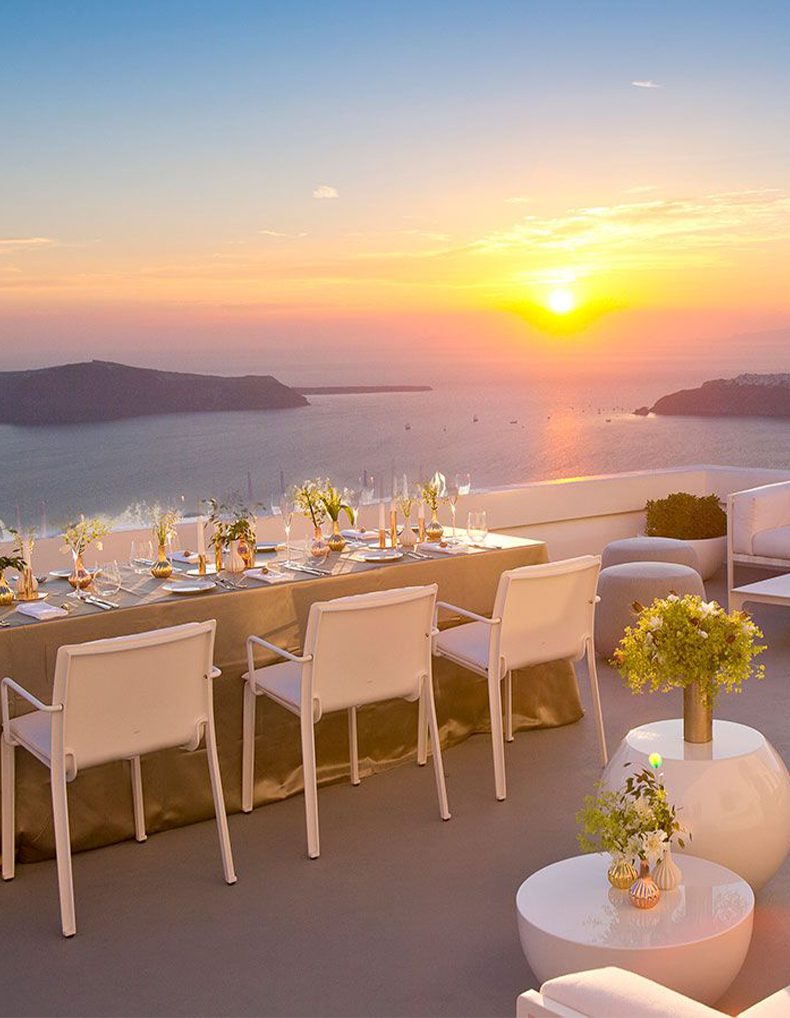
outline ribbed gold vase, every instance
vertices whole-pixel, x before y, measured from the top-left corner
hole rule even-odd
[[[628,890],[637,879],[639,874],[634,866],[626,860],[621,860],[617,861],[613,861],[607,872],[607,876],[609,881],[612,886],[620,890]]]
[[[629,889],[629,900],[634,907],[641,909],[651,909],[659,902],[661,892],[650,874],[648,862],[642,861],[640,865],[640,871],[639,876]]]
[[[173,567],[166,554],[166,545],[160,544],[158,550],[158,555],[157,560],[151,569],[152,576],[157,579],[166,579],[170,577],[173,571]]]

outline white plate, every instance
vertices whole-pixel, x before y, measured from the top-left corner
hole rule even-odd
[[[168,592],[172,593],[185,595],[198,594],[206,592],[216,588],[216,582],[209,580],[204,580],[200,582],[182,581],[171,581],[163,584],[162,589]]]
[[[23,604],[26,603],[30,603],[38,601],[42,601],[46,599],[48,595],[46,592],[38,591],[33,598],[24,598],[26,599],[19,598],[15,593],[14,598],[14,602]]]
[[[375,562],[386,561],[395,561],[404,557],[404,552],[398,549],[371,549],[362,552],[362,556],[365,561]]]
[[[216,568],[215,564],[206,564],[206,571],[204,575],[212,575],[216,574]],[[199,576],[201,575],[199,567],[187,570],[186,569],[186,574],[190,576]]]
[[[70,568],[66,568],[60,569],[53,570],[49,572],[50,577],[60,579],[67,579],[71,574],[73,570]]]

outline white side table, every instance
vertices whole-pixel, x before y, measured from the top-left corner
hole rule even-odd
[[[604,855],[584,855],[560,861],[533,874],[519,888],[516,898],[520,939],[524,953],[538,983],[564,974],[613,965],[641,974],[706,1004],[713,1004],[722,996],[737,975],[745,960],[752,934],[754,895],[747,882],[721,865],[682,854],[675,858],[684,875],[680,887],[665,893],[652,910],[641,910],[631,906],[627,893],[610,887],[606,874],[610,860]]]
[[[641,726],[631,730],[610,759],[603,777],[604,784],[613,790],[622,787],[630,762],[634,771],[649,768],[648,757],[656,751],[663,757],[661,772],[670,799],[679,809],[679,819],[693,833],[683,852],[720,863],[738,873],[757,890],[778,870],[790,850],[790,776],[782,759],[761,733],[747,726],[725,720],[713,720],[713,742],[706,745],[683,742],[681,719],[674,719]]]

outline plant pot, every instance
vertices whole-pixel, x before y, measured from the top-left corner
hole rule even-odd
[[[14,599],[14,592],[5,579],[3,571],[0,571],[0,606],[5,606],[11,604]]]
[[[346,541],[340,531],[338,520],[334,520],[332,533],[327,542],[330,551],[335,552],[342,552],[346,546]]]
[[[436,543],[442,540],[444,531],[443,527],[438,520],[438,510],[432,510],[431,521],[427,524],[425,535],[427,542]]]
[[[69,576],[68,581],[71,586],[76,589],[85,589],[92,583],[93,577],[91,572],[86,569],[81,554],[73,553],[73,567],[72,572]]]
[[[712,707],[705,705],[700,694],[699,684],[695,681],[683,689],[683,737],[686,742],[698,744],[710,743],[712,739],[712,726],[713,722]]]
[[[639,875],[639,873],[630,861],[624,859],[618,860],[613,859],[612,863],[607,872],[607,876],[610,883],[614,888],[621,890],[628,890],[637,879]]]
[[[682,872],[672,858],[671,849],[667,848],[666,852],[660,861],[655,866],[653,872],[653,878],[656,884],[661,891],[669,891],[674,889],[678,886],[682,879]]]
[[[172,575],[173,569],[171,562],[167,559],[166,544],[160,544],[158,550],[158,555],[157,560],[151,569],[152,576],[157,579],[167,579]]]
[[[629,889],[629,900],[634,907],[641,909],[651,909],[657,904],[660,898],[661,892],[650,874],[648,862],[642,861],[640,865],[640,871],[639,876]]]
[[[707,539],[691,540],[684,540],[683,543],[693,548],[697,556],[701,578],[708,581],[725,563],[727,550],[727,540],[726,536]]]

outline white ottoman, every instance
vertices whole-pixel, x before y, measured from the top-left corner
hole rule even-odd
[[[613,565],[601,570],[598,583],[598,594],[601,599],[596,608],[595,619],[595,643],[597,653],[610,658],[624,634],[625,628],[635,622],[635,614],[632,606],[635,601],[647,606],[657,597],[665,597],[671,593],[705,596],[705,589],[699,573],[689,566],[668,562],[639,561]]]
[[[641,536],[614,541],[608,544],[602,554],[602,568],[629,562],[649,562],[654,561],[675,563],[688,566],[699,572],[700,566],[696,550],[687,542],[661,537]]]

